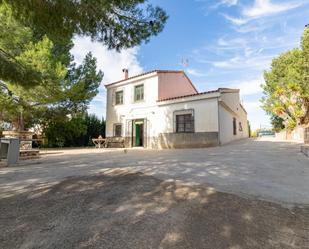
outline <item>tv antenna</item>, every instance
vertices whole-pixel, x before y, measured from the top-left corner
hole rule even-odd
[[[182,58],[181,63],[183,67],[183,68],[187,68],[189,63],[189,60],[186,58]]]

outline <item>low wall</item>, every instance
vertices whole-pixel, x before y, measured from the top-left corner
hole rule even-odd
[[[302,127],[296,127],[294,130],[290,131],[284,130],[280,132],[275,134],[277,140],[284,140],[300,142],[304,142],[305,138],[305,129]]]
[[[309,127],[308,127],[304,129],[304,142],[307,144],[309,144]]]
[[[199,148],[206,147],[215,146],[219,145],[219,137],[218,132],[197,132],[195,133],[161,133],[159,136],[158,143],[158,147],[163,149],[174,148]]]
[[[162,133],[157,137],[149,137],[145,138],[144,143],[144,147],[155,149],[160,149],[183,148],[199,148],[215,146],[219,146],[219,138],[218,132],[197,132],[195,133]],[[132,147],[132,137],[124,137],[124,145],[128,148]]]

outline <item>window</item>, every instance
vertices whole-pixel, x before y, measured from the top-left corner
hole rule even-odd
[[[117,137],[121,137],[122,135],[122,124],[115,124],[114,127],[114,136]]]
[[[120,105],[123,104],[123,90],[119,91],[118,90],[115,94],[115,103],[116,105]]]
[[[237,135],[237,131],[236,122],[236,118],[233,118],[233,135]]]
[[[242,132],[243,131],[242,124],[243,123],[239,122],[239,131]]]
[[[137,85],[136,87],[135,85],[134,92],[134,101],[136,102],[144,100],[144,85]]]
[[[194,132],[194,118],[192,114],[185,114],[183,115],[176,115],[176,132],[179,133]]]

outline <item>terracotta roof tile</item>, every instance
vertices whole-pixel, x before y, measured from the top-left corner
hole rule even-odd
[[[116,84],[122,82],[136,78],[146,75],[153,73],[184,73],[185,75],[184,71],[180,70],[154,70],[146,72],[136,75],[132,76],[127,79],[123,79],[112,83],[106,84],[105,87]],[[193,85],[192,82],[191,84]]]
[[[196,96],[208,94],[213,93],[219,92],[219,89],[216,90],[208,91],[194,94],[179,96],[167,98],[157,100],[157,102],[159,102],[171,100],[182,98],[184,98]]]
[[[167,98],[156,100],[159,102],[170,100],[172,100],[182,98],[197,96],[202,95],[213,93],[224,91],[239,91],[239,89],[225,88],[219,88],[216,90],[212,90],[198,93],[194,94],[179,96],[178,96]]]

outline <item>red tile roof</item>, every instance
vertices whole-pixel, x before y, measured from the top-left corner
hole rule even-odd
[[[182,73],[189,79],[184,72],[185,71],[179,70],[154,70],[146,72],[136,75],[132,76],[127,79],[123,79],[112,83],[106,84],[105,87],[112,85],[129,80],[143,76],[153,73]],[[195,88],[193,84],[191,83],[193,86]],[[190,79],[189,81],[191,82]]]
[[[213,93],[225,91],[239,91],[238,89],[224,88],[219,88],[216,90],[214,90],[202,92],[194,94],[179,96],[167,98],[157,100],[157,102],[159,102],[171,100],[182,98],[197,96],[202,95]]]
[[[191,97],[195,96],[204,95],[206,94],[219,92],[219,88],[218,90],[215,90],[203,92],[194,94],[179,96],[167,98],[156,100],[159,102],[171,100],[182,98]]]

